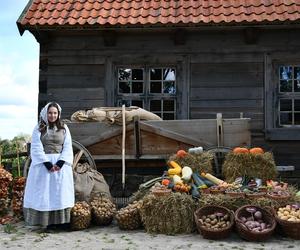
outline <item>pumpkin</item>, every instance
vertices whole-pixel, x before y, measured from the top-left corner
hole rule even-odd
[[[259,147],[254,147],[256,148],[252,148],[248,151],[252,154],[263,154],[264,152],[264,150],[263,149]]]
[[[246,148],[241,147],[237,147],[233,149],[233,153],[236,154],[242,154],[249,153],[249,150]]]
[[[176,156],[180,158],[184,158],[187,154],[188,153],[184,150],[178,150],[176,154]]]
[[[163,179],[162,181],[162,185],[167,186],[170,184],[170,180],[168,179]]]

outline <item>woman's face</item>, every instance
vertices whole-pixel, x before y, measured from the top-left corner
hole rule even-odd
[[[56,107],[50,107],[48,110],[47,116],[48,120],[48,122],[52,123],[56,121],[58,118],[58,111]]]

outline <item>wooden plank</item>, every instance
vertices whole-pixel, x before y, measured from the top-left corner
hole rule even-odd
[[[125,157],[126,160],[163,160],[167,160],[168,159],[170,155],[169,154],[151,155],[152,154],[146,155],[148,154],[142,155],[138,158],[137,159],[135,155],[128,155],[128,153]],[[97,161],[109,160],[110,161],[119,161],[123,158],[122,157],[121,155],[110,154],[112,155],[92,155],[94,160]],[[152,165],[152,168],[153,167],[157,167],[157,165]],[[130,164],[127,164],[127,167],[130,167]],[[147,166],[151,166],[150,164],[147,164]],[[120,168],[120,166],[116,166],[116,167]]]
[[[49,57],[48,60],[48,64],[51,65],[102,65],[105,63],[105,59],[101,56],[97,56],[93,55],[91,56],[61,56]]]
[[[203,63],[203,64],[210,63],[256,63],[262,63],[263,61],[263,53],[257,53],[253,51],[254,52],[250,52],[246,53],[245,52],[239,53],[233,52],[229,54],[221,53],[217,53],[211,52],[207,53],[193,53],[191,56],[191,62],[192,64]]]
[[[191,88],[191,92],[190,99],[192,100],[196,99],[213,100],[217,100],[224,99],[222,100],[243,99],[263,99],[264,97],[264,90],[263,86],[259,87],[239,86],[231,87],[225,86],[227,87],[217,87],[213,86],[209,87],[197,87],[199,86]]]
[[[122,127],[118,125],[110,124],[103,122],[86,122],[82,123],[78,122],[70,122],[72,123],[67,123],[67,124],[69,128],[73,139],[78,141],[86,147],[87,147],[96,143],[99,142],[110,139],[112,137],[119,136],[122,132]],[[133,130],[133,125],[131,124],[126,125],[127,132],[128,134],[130,130]]]
[[[139,158],[141,155],[142,150],[141,149],[141,142],[140,133],[139,118],[140,117],[136,116],[134,118],[133,124],[134,122],[134,130],[135,146],[135,152],[136,158]]]
[[[275,129],[267,129],[266,132],[266,139],[269,140],[276,140],[295,141],[299,141],[300,139],[300,130],[299,128],[295,129],[291,128],[287,129],[283,129],[279,128],[278,129],[274,128]]]
[[[62,65],[53,65],[49,64],[47,72],[48,76],[61,76],[68,75],[81,76],[85,76],[94,75],[92,76],[103,75],[105,72],[105,65],[103,64],[96,64],[88,65],[84,64],[80,65],[81,64],[69,65],[64,64]]]
[[[153,124],[149,124],[145,122],[140,122],[140,129],[149,132],[163,136],[164,136],[171,139],[179,141],[195,146],[200,146],[207,147],[213,145],[207,141],[199,139],[194,139],[196,138],[186,136],[186,135],[175,132],[170,129],[163,128],[158,126],[156,126]]]
[[[52,96],[55,99],[61,99],[65,98],[65,100],[78,100],[76,101],[83,100],[81,101],[87,100],[91,100],[95,99],[100,100],[104,100],[105,95],[105,91],[104,88],[90,88],[86,87],[88,88],[68,88],[68,91],[62,91],[61,88],[48,88],[48,96]]]
[[[221,111],[224,108],[241,108],[245,109],[252,108],[262,108],[263,106],[264,101],[260,99],[254,100],[222,100],[218,100],[214,99],[216,100],[191,100],[190,104],[191,108],[197,108],[204,109],[208,108],[208,110],[209,110],[213,108],[215,109],[220,108]]]
[[[80,88],[85,87],[89,88],[96,87],[104,87],[104,77],[103,75],[80,76],[69,75],[59,76],[54,76],[51,75],[47,76],[47,83],[49,88],[65,88],[63,89],[70,88]]]

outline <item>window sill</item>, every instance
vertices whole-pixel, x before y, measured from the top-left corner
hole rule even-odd
[[[300,128],[273,128],[275,129],[270,129],[266,130],[265,136],[267,140],[286,140],[295,141],[300,140]]]

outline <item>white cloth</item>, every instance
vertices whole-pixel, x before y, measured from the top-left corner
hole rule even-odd
[[[51,103],[52,105],[52,102],[48,102],[50,103],[46,104],[40,112],[40,119],[42,119],[48,126],[48,108]],[[54,103],[56,104],[58,108],[59,114],[58,118],[60,118],[60,116],[62,109],[58,103]]]
[[[29,171],[25,188],[24,199],[24,208],[31,208],[40,211],[51,211],[64,209],[74,206],[74,190],[73,173],[72,166],[73,160],[72,139],[68,127],[65,125],[66,130],[62,152],[59,154],[45,154],[42,143],[40,139],[41,133],[38,126],[35,127],[32,135],[31,150],[31,156],[32,160]],[[44,166],[43,162],[50,161],[53,165],[59,160],[63,160],[66,162],[59,171],[51,172]]]

